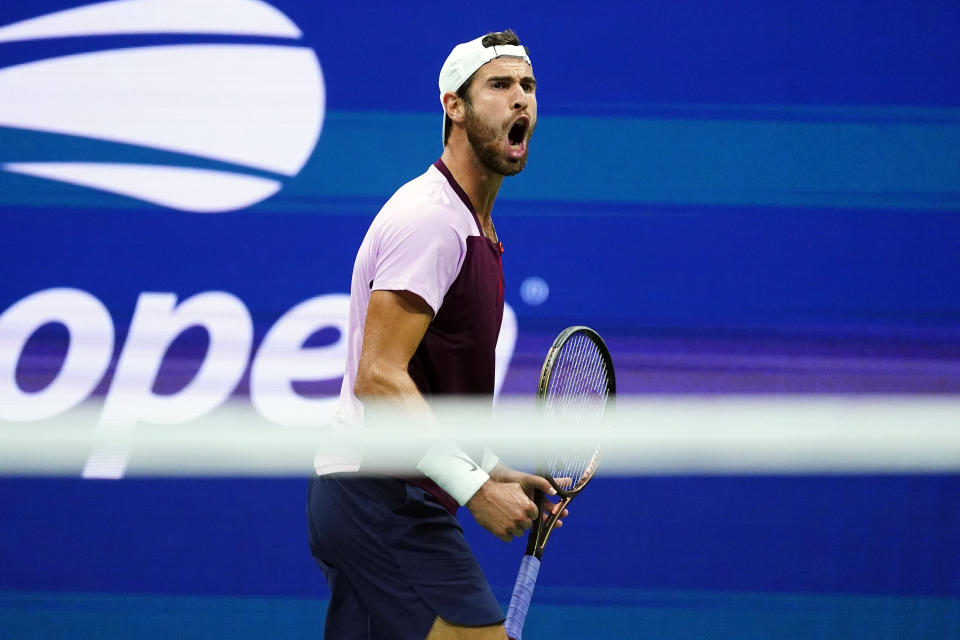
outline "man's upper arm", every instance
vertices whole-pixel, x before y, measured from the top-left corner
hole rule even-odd
[[[407,369],[409,362],[420,343],[433,317],[433,310],[422,298],[408,291],[373,290],[369,300],[357,377],[358,381],[405,375],[409,379]]]
[[[438,311],[448,290],[457,277],[466,254],[465,241],[448,211],[430,206],[395,214],[383,222],[378,229],[378,238],[375,245],[376,265],[370,285],[371,290],[405,291],[416,295],[430,306],[433,313]]]

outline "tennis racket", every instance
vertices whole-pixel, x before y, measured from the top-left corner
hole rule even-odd
[[[522,630],[538,574],[545,545],[564,508],[578,495],[594,476],[599,462],[603,414],[616,392],[614,368],[608,349],[599,335],[587,326],[573,326],[561,332],[549,350],[542,369],[538,389],[538,406],[548,428],[551,421],[562,421],[566,424],[574,424],[587,435],[587,442],[574,446],[565,445],[542,450],[536,472],[548,480],[559,496],[559,508],[544,519],[545,508],[553,506],[538,489],[533,496],[541,515],[533,523],[506,617],[505,626],[508,637],[514,640],[521,640]]]

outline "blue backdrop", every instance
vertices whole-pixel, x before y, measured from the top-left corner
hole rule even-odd
[[[58,385],[85,311],[65,306],[42,310],[35,296],[55,289],[84,292],[104,306],[110,322],[105,365],[91,356],[76,400],[109,394],[141,294],[173,293],[180,302],[217,291],[233,295],[250,315],[249,362],[277,321],[303,301],[346,292],[355,251],[373,215],[398,186],[420,173],[441,154],[437,73],[452,44],[511,26],[530,49],[538,84],[539,121],[527,170],[505,182],[493,214],[505,246],[506,296],[518,325],[503,392],[532,393],[540,360],[553,335],[568,323],[591,324],[607,337],[626,393],[957,393],[960,388],[960,9],[956,2],[614,2],[499,7],[270,1],[101,3],[39,0],[0,6],[0,314],[0,370],[10,373],[0,393],[9,413]],[[578,637],[957,638],[960,627],[960,479],[933,474],[879,477],[663,477],[601,480],[549,553],[576,553],[577,563],[545,565],[531,637]],[[13,637],[98,637],[179,633],[208,637],[318,636],[326,590],[305,549],[304,480],[83,480],[0,479],[0,625]],[[155,364],[152,394],[174,396],[217,351],[202,319],[170,337]],[[522,550],[505,546],[465,523],[498,594],[507,595]],[[338,376],[319,375],[297,383],[305,398],[336,394]],[[338,340],[335,322],[317,325],[307,344],[323,350]],[[248,366],[227,390],[242,399],[251,391]]]

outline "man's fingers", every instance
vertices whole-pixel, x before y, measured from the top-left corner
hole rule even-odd
[[[552,486],[548,480],[540,476],[529,474],[524,474],[525,478],[521,483],[521,485],[525,490],[530,489],[537,489],[548,495],[556,495],[556,491]]]
[[[540,511],[537,506],[531,503],[527,510],[526,514],[527,518],[531,521],[535,520],[540,514]]]
[[[549,510],[549,514],[545,512],[542,516],[542,519],[544,522],[550,518],[552,514],[556,514],[558,509],[560,508],[560,503],[551,504]],[[563,519],[569,516],[569,510],[564,508],[558,517],[556,526],[562,526],[562,519]]]

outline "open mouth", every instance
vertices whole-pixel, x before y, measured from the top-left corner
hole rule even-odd
[[[516,158],[522,157],[526,150],[526,135],[529,128],[529,119],[525,117],[521,117],[512,125],[508,133],[508,153],[511,157]]]

